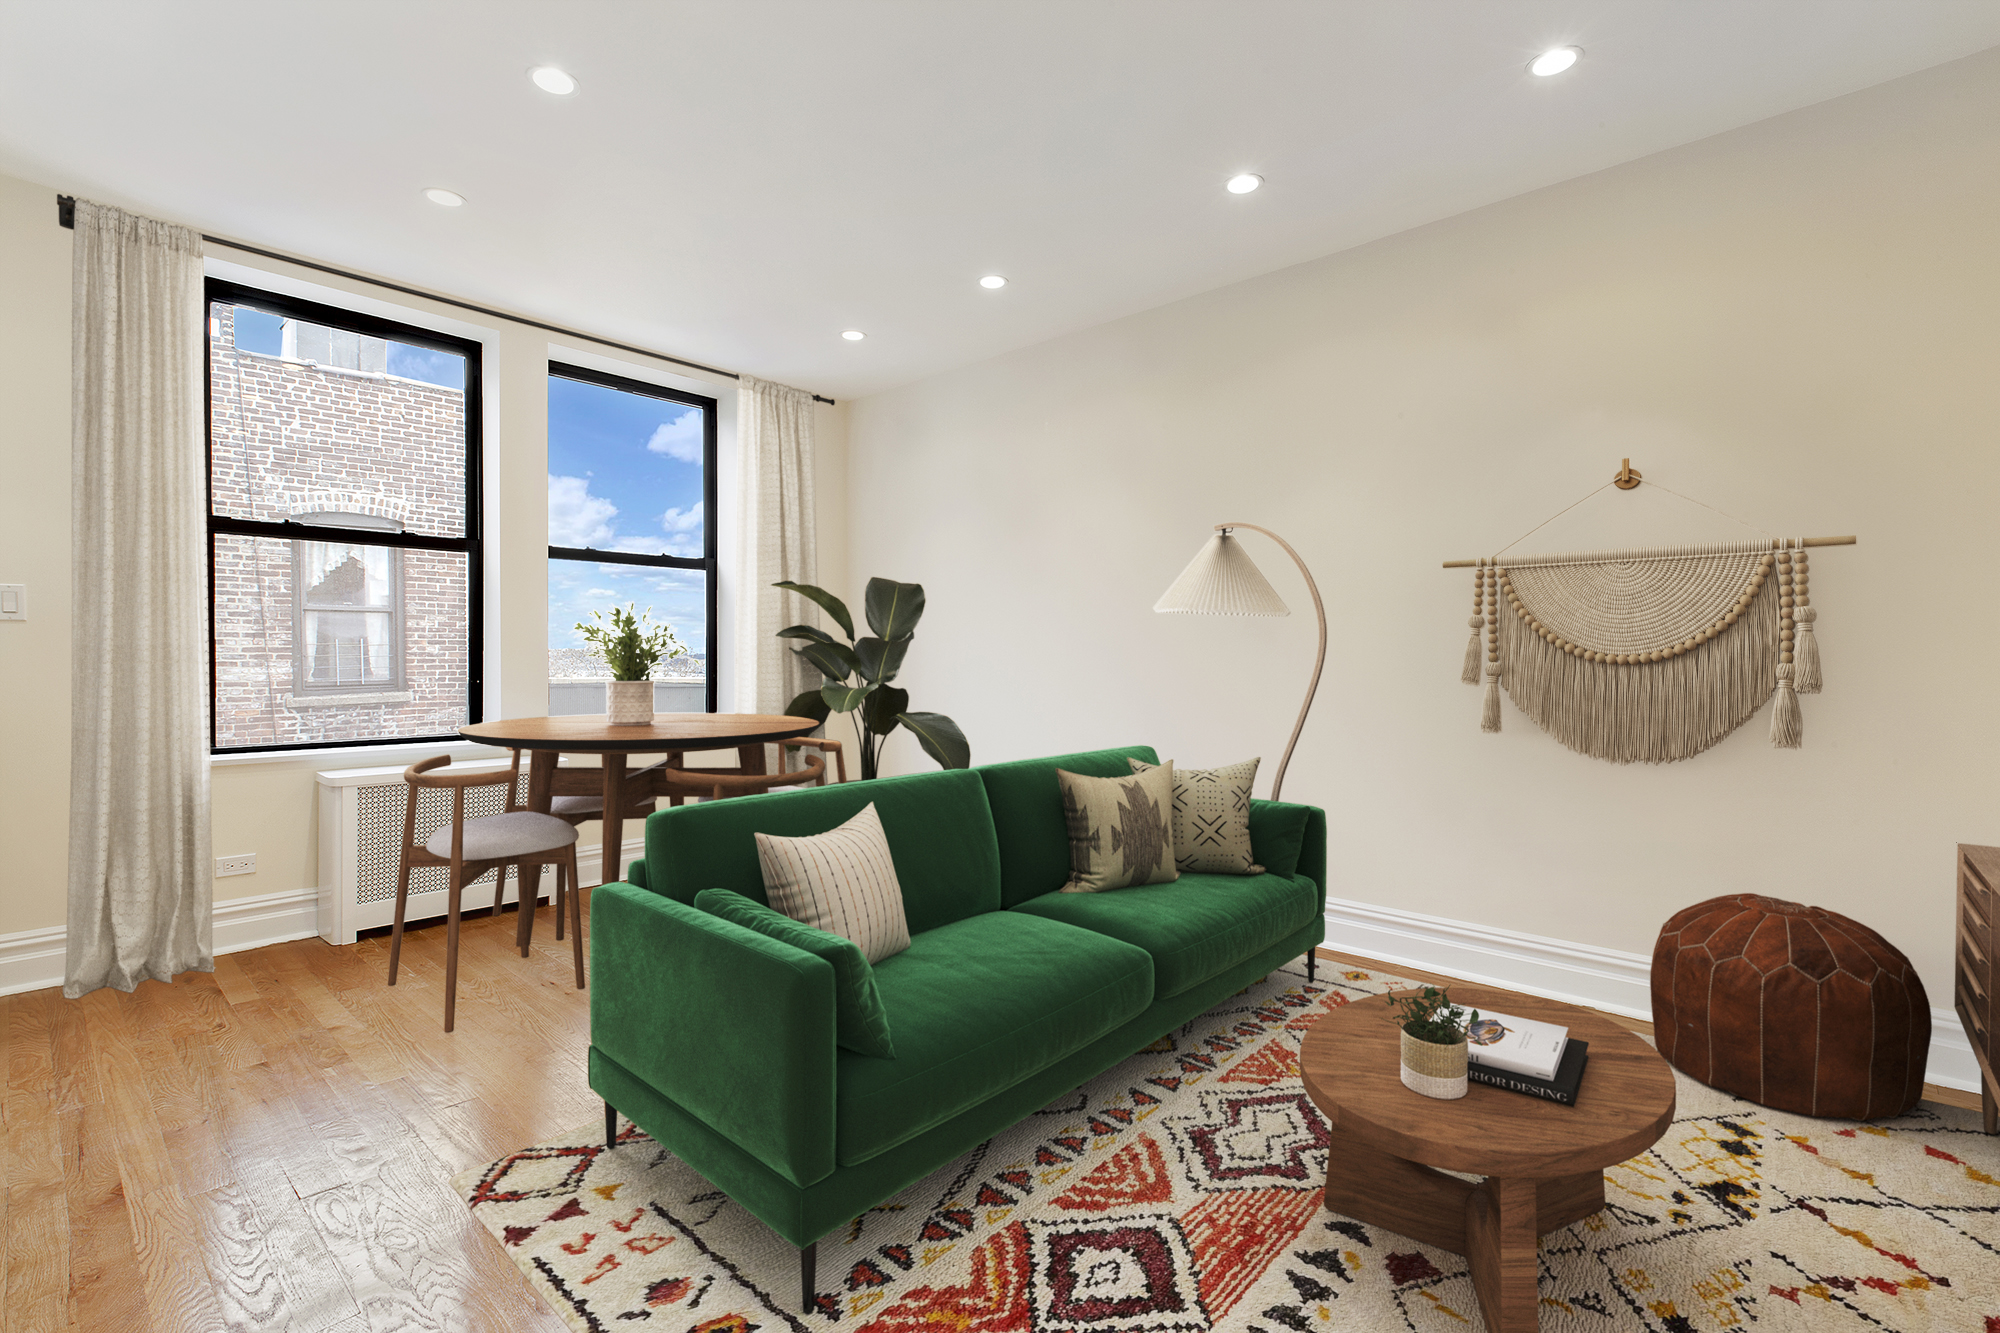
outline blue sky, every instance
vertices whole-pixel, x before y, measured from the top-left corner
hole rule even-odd
[[[454,354],[391,341],[387,350],[387,369],[389,374],[454,389],[464,389],[464,359]],[[245,350],[274,356],[281,355],[283,317],[238,304],[235,310],[235,344]]]
[[[548,436],[549,540],[551,545],[697,557],[704,553],[703,460],[704,408],[617,389],[550,376]],[[706,583],[701,572],[559,560],[549,562],[549,643],[552,648],[584,645],[574,628],[590,611],[633,602],[672,626],[693,655],[706,655]]]

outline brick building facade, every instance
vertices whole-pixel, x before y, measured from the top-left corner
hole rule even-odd
[[[224,535],[215,539],[216,742],[224,749],[451,733],[467,719],[468,564],[463,554]],[[218,303],[210,307],[213,510],[219,515],[459,536],[465,531],[465,392],[388,374],[380,342],[293,323],[284,344],[301,357],[268,356],[235,345],[235,307]]]

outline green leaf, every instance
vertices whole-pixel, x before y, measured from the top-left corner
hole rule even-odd
[[[829,643],[839,643],[832,636],[817,628],[804,625],[794,625],[779,631],[776,637],[808,639]]]
[[[898,716],[908,708],[909,692],[898,687],[883,685],[870,697],[862,713],[863,722],[869,731],[877,736],[886,735],[898,726]]]
[[[832,642],[811,641],[794,651],[817,668],[831,681],[843,681],[855,673],[857,666],[854,653],[848,647]]]
[[[827,611],[843,629],[850,641],[854,638],[854,628],[852,618],[846,606],[840,599],[818,587],[787,581],[780,581],[771,586],[792,591],[811,600]]]
[[[945,769],[968,768],[970,764],[970,744],[956,723],[947,716],[934,713],[902,713],[898,719],[915,734],[926,752]]]
[[[925,595],[922,586],[871,577],[865,591],[865,611],[868,624],[880,638],[890,641],[905,639],[911,635],[925,608]]]
[[[890,642],[874,637],[865,637],[856,642],[853,650],[861,674],[870,681],[886,682],[894,678],[909,648],[910,642],[907,638]]]
[[[860,706],[876,688],[875,686],[856,687],[835,683],[830,683],[822,687],[821,697],[831,710],[841,712],[849,712]]]
[[[821,722],[825,721],[829,714],[830,708],[823,696],[823,690],[811,690],[799,694],[786,707],[785,712],[786,716],[809,717]]]

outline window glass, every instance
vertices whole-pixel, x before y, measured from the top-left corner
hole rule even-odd
[[[339,505],[349,493],[395,492],[400,525],[411,531],[456,537],[466,533],[466,357],[264,310],[242,301],[214,301],[210,307],[210,458],[212,513],[275,522],[312,509]]]

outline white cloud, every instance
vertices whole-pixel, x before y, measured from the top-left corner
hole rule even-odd
[[[620,595],[616,589],[592,588],[585,591],[583,595],[593,599],[600,599],[604,598],[615,599]]]
[[[667,545],[669,555],[700,556],[703,552],[704,501],[697,501],[685,509],[669,507],[662,516],[661,525],[668,538]]]
[[[689,410],[674,420],[658,426],[647,444],[649,450],[686,463],[701,463],[703,455],[703,413],[699,410]]]
[[[549,543],[556,546],[577,547],[602,546],[614,536],[612,521],[618,513],[617,507],[607,499],[590,494],[588,479],[550,474],[548,478],[548,517]]]

